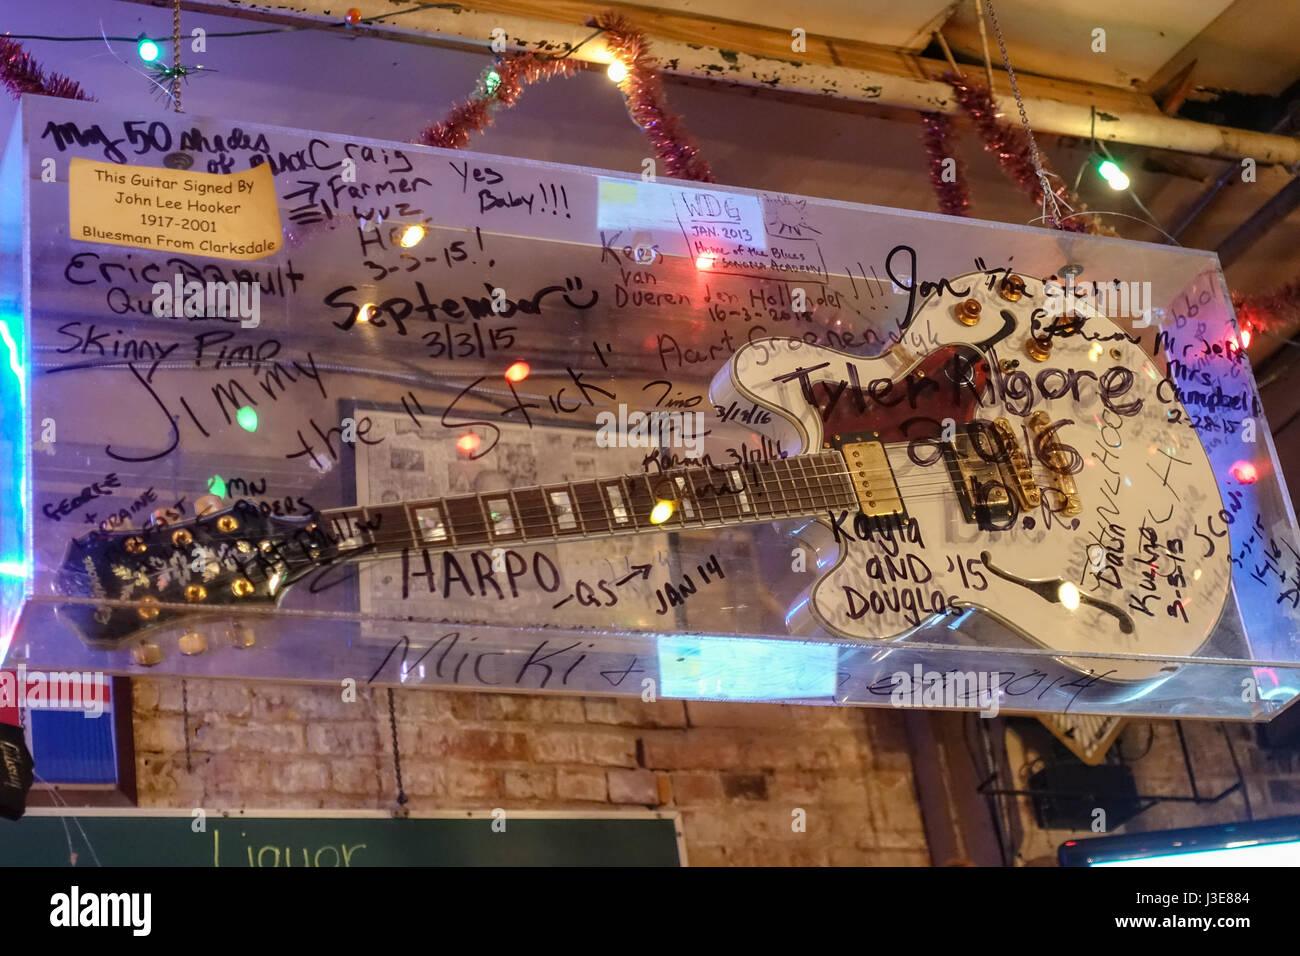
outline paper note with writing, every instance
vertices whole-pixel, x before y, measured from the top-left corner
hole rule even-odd
[[[270,167],[264,165],[230,175],[125,165],[72,158],[69,177],[69,235],[78,240],[239,260],[259,259],[279,251],[283,237]]]

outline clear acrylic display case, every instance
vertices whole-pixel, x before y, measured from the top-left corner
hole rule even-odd
[[[0,659],[32,668],[505,690],[850,704],[1268,719],[1295,696],[1300,566],[1292,511],[1215,256],[1204,252],[728,187],[683,182],[185,115],[124,115],[102,105],[25,97],[0,174],[0,359]],[[98,198],[117,210],[110,228],[85,231],[86,184],[70,186],[74,159],[117,165],[128,180]],[[225,174],[233,192],[158,204],[151,173]],[[245,215],[278,218],[276,241],[230,250],[221,232]],[[200,297],[173,318],[159,298],[191,299]],[[222,288],[245,296],[218,316]]]

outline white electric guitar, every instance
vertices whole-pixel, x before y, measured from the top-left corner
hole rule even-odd
[[[758,339],[737,351],[711,384],[713,403],[752,402],[773,412],[769,433],[790,456],[724,467],[703,465],[596,480],[320,511],[299,519],[268,516],[246,500],[192,519],[127,531],[93,532],[70,543],[59,590],[88,600],[62,610],[90,646],[111,649],[128,645],[149,629],[249,603],[276,603],[290,585],[325,565],[418,547],[460,550],[810,519],[828,531],[835,554],[789,621],[793,633],[823,633],[882,646],[970,608],[991,615],[1028,641],[1056,651],[1067,666],[1117,682],[1147,681],[1170,669],[1159,657],[1191,655],[1206,641],[1226,604],[1232,573],[1226,540],[1210,550],[1196,525],[1223,508],[1211,465],[1169,381],[1128,334],[1081,303],[1064,315],[1038,280],[974,274],[946,281],[919,306],[907,330],[933,347],[918,357],[899,344],[878,358],[864,358],[786,338]],[[1151,660],[1096,655],[1153,655]]]

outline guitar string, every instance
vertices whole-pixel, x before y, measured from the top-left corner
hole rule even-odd
[[[589,514],[570,509],[568,516],[572,522],[566,533],[542,532],[529,535],[525,518],[534,518],[545,512],[548,524],[554,527],[555,511],[546,507],[518,512],[519,521],[508,531],[498,531],[485,522],[457,534],[451,523],[443,515],[444,535],[440,538],[417,538],[418,528],[410,528],[396,534],[348,536],[335,543],[359,540],[361,546],[342,550],[341,555],[345,560],[354,552],[360,557],[382,547],[442,544],[455,548],[503,543],[522,544],[544,541],[550,543],[642,533],[700,530],[710,526],[767,523],[803,517],[817,517],[833,508],[858,507],[859,501],[851,489],[817,488],[790,489],[796,499],[793,509],[786,494],[781,507],[773,504],[766,514],[762,508],[742,509],[737,501],[735,510],[712,513],[694,502],[693,515],[679,508],[680,519],[673,518],[658,524],[645,524],[632,517],[610,521],[603,517],[598,521]],[[332,510],[324,515],[326,520],[347,520],[367,506],[352,506]],[[949,497],[955,491],[948,482],[943,493],[909,494],[909,498]],[[846,471],[813,472],[813,478],[848,477]],[[480,539],[459,544],[456,537]],[[1025,513],[1037,511],[1037,506],[1019,509]],[[684,477],[670,472],[660,477]],[[1051,493],[1061,493],[1056,489],[1043,489]],[[443,499],[426,499],[437,504]],[[625,507],[625,514],[635,514]],[[746,487],[751,494],[757,489]],[[592,530],[592,524],[602,525]]]
[[[472,547],[497,544],[559,543],[644,533],[702,530],[731,525],[763,524],[795,519],[819,517],[824,510],[832,514],[835,507],[853,509],[861,504],[851,487],[827,488],[820,485],[790,488],[795,501],[792,507],[783,482],[827,478],[839,479],[851,478],[850,472],[842,467],[842,457],[831,451],[775,460],[790,463],[785,476],[772,472],[782,505],[775,505],[776,496],[767,492],[771,482],[759,475],[759,489],[746,484],[741,490],[753,495],[757,491],[774,501],[767,515],[758,509],[742,510],[737,500],[735,513],[725,512],[720,506],[715,514],[693,501],[695,516],[688,516],[684,508],[680,509],[681,520],[645,525],[630,516],[634,513],[625,505],[626,523],[616,522],[614,512],[605,511],[609,519],[599,521],[606,526],[593,531],[587,525],[598,522],[574,508],[568,513],[575,526],[568,534],[553,533],[528,536],[523,511],[518,524],[509,532],[494,532],[486,519],[479,528],[461,533],[461,537],[482,538],[476,541],[457,542],[454,528],[444,514],[445,539],[438,540],[417,538],[418,528],[408,525],[406,532],[373,536],[368,542],[363,537],[359,546],[343,547],[325,567],[359,561],[366,562],[391,558],[393,547],[443,545],[443,550],[466,550]],[[238,568],[243,576],[269,581],[277,570],[259,562],[249,562]],[[317,512],[322,520],[349,519],[348,512],[358,512],[367,506],[357,505]],[[529,514],[533,519],[544,510],[553,530],[557,527],[553,510],[545,505]],[[909,494],[909,498],[947,497],[955,492],[949,484],[945,491],[937,495],[931,493]],[[663,473],[656,477],[672,479],[687,477],[687,469]],[[293,532],[280,532],[281,540],[294,536]],[[409,518],[408,505],[398,503],[386,507],[401,505]],[[568,492],[570,483],[561,483],[558,487]],[[349,537],[333,543],[337,545],[354,539]],[[494,492],[476,495],[484,505],[483,497]],[[785,507],[786,514],[777,513],[778,507]],[[1028,513],[1039,509],[1027,507],[1023,512]],[[575,496],[569,501],[580,508]],[[441,503],[446,499],[425,499]],[[634,479],[648,476],[628,475]],[[621,481],[617,477],[605,482]]]
[[[425,499],[427,508],[437,508],[446,535],[441,539],[417,539],[418,528],[409,526],[399,533],[342,537],[340,543],[357,539],[366,550],[394,545],[441,544],[460,547],[455,538],[480,538],[472,544],[511,543],[554,542],[646,532],[694,530],[714,525],[765,523],[799,517],[808,517],[833,507],[857,506],[857,500],[848,487],[828,488],[807,485],[808,478],[845,477],[847,472],[816,471],[807,475],[804,465],[825,468],[829,461],[806,462],[814,456],[796,456],[782,461],[799,462],[801,474],[776,475],[714,499],[720,503],[712,507],[693,497],[690,501],[696,514],[688,516],[684,507],[677,509],[673,517],[659,524],[648,524],[646,516],[636,517],[625,488],[619,487],[625,518],[617,521],[617,505],[601,503],[603,515],[599,520],[580,509],[592,499],[578,500],[569,485],[586,484],[590,481],[524,487],[513,492],[554,489],[568,494],[570,505],[567,515],[574,524],[568,533],[542,532],[528,536],[529,523],[545,515],[545,524],[558,529],[557,519],[565,515],[552,506],[513,511],[510,517],[518,517],[511,532],[494,531],[486,519],[458,535],[443,503],[449,498]],[[350,520],[364,510],[401,507],[408,520],[412,510],[420,510],[416,501],[375,506],[347,506],[318,513],[323,521]],[[752,504],[747,512],[737,500],[741,491],[748,493],[751,502],[761,497],[772,502],[767,515]],[[687,478],[686,469],[652,476],[657,479]],[[481,506],[495,494],[507,499],[505,492],[473,493]],[[298,536],[297,529],[271,535],[284,540]],[[620,483],[620,478],[603,479],[602,487]],[[785,482],[804,481],[805,485],[786,487]],[[720,501],[730,501],[733,507],[725,508]],[[650,476],[626,476],[636,480]]]
[[[852,488],[838,481],[839,487],[821,485],[786,488],[785,483],[809,479],[852,479],[852,472],[842,467],[830,467],[829,455],[808,463],[816,469],[810,474],[797,474],[792,471],[783,476],[773,473],[767,478],[762,477],[742,489],[769,506],[747,511],[739,506],[723,511],[720,506],[709,507],[696,493],[690,498],[665,497],[661,500],[677,500],[691,505],[692,514],[680,507],[681,519],[671,518],[655,527],[669,526],[675,528],[708,522],[757,521],[781,517],[777,512],[783,510],[790,516],[808,514],[808,505],[817,511],[831,505],[858,504]],[[575,523],[570,532],[557,537],[580,536],[588,523],[606,525],[595,534],[608,534],[609,521],[603,517],[595,518],[581,509],[591,504],[591,499],[578,499],[575,486],[584,485],[591,491],[589,479],[577,482],[532,486],[516,489],[446,496],[384,505],[356,505],[329,509],[321,513],[326,521],[349,519],[364,511],[400,507],[405,511],[434,510],[444,525],[450,524],[445,513],[445,504],[449,499],[470,498],[483,505],[492,500],[508,501],[512,491],[516,497],[523,492],[562,493],[568,500],[567,507],[556,503],[532,508],[510,508],[502,514],[513,521],[515,530],[490,533],[494,536],[519,537],[518,525],[525,525],[522,534],[526,536],[529,524],[544,515],[549,523],[558,515],[571,517]],[[932,481],[916,481],[914,476],[906,476],[898,482],[900,491],[905,491],[908,497],[946,497],[954,492],[951,478],[941,474]],[[675,470],[650,476],[628,476],[636,483],[649,477],[653,491],[660,492],[666,482],[672,488],[679,478],[693,486],[695,471]],[[412,536],[405,531],[394,535],[371,536],[377,542],[401,540]],[[602,489],[622,481],[613,477],[596,482]],[[464,533],[468,536],[483,536],[491,524]],[[801,462],[820,456],[794,456],[783,461]],[[868,474],[888,474],[888,469],[862,469]],[[615,530],[637,530],[624,528],[622,522],[615,521]],[[738,492],[730,492],[725,499],[738,498]],[[558,535],[544,534],[538,537],[554,538]],[[789,507],[793,496],[795,508]],[[618,488],[621,497],[626,489]]]
[[[700,499],[693,480],[698,470],[704,480],[710,478],[707,469],[676,469],[656,475],[626,475],[595,481],[599,488],[617,487],[623,497],[623,480],[675,483],[684,478],[691,494],[666,522],[646,525],[635,517],[630,493],[624,501],[622,522],[600,497],[602,515],[598,518],[581,510],[592,501],[578,498],[575,485],[592,485],[591,480],[510,489],[514,492],[559,490],[568,497],[567,517],[573,526],[560,533],[556,518],[565,516],[555,504],[510,510],[511,531],[498,531],[484,514],[480,526],[457,533],[444,504],[458,495],[377,506],[345,506],[318,512],[322,521],[346,520],[373,508],[401,507],[408,523],[406,530],[395,533],[341,537],[335,545],[359,539],[361,545],[343,548],[338,555],[341,560],[378,554],[378,549],[442,543],[460,549],[456,537],[480,539],[462,545],[550,543],[651,532],[700,530],[712,526],[766,523],[820,515],[835,508],[853,508],[861,504],[851,486],[852,475],[839,452],[824,451],[746,464],[770,467],[769,473],[751,473],[752,482],[715,498],[719,503],[711,508]],[[408,522],[421,502],[438,510],[445,535],[441,538],[419,537],[419,529]],[[905,482],[909,500],[949,496],[956,492],[949,477],[939,476],[927,487],[913,481]],[[471,493],[482,509],[493,494],[510,501],[510,491]],[[543,514],[553,531],[529,534],[529,525]],[[297,529],[271,533],[270,538],[283,541],[297,536]],[[759,504],[745,509],[737,499],[742,491]],[[739,464],[719,471],[744,474],[747,469]],[[892,474],[889,468],[859,469],[872,474]],[[772,464],[786,461],[784,476]],[[835,479],[839,487],[827,486],[821,479]],[[729,500],[732,508],[723,508],[722,500]],[[684,506],[689,502],[693,515]]]

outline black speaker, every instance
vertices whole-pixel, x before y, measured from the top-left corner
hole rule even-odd
[[[1088,766],[1077,760],[1062,760],[1050,764],[1032,774],[1028,782],[1036,822],[1041,829],[1087,830],[1092,828],[1097,808],[1105,812],[1105,830],[1110,831],[1136,816],[1142,810],[1131,768],[1124,764],[1107,764]]]

